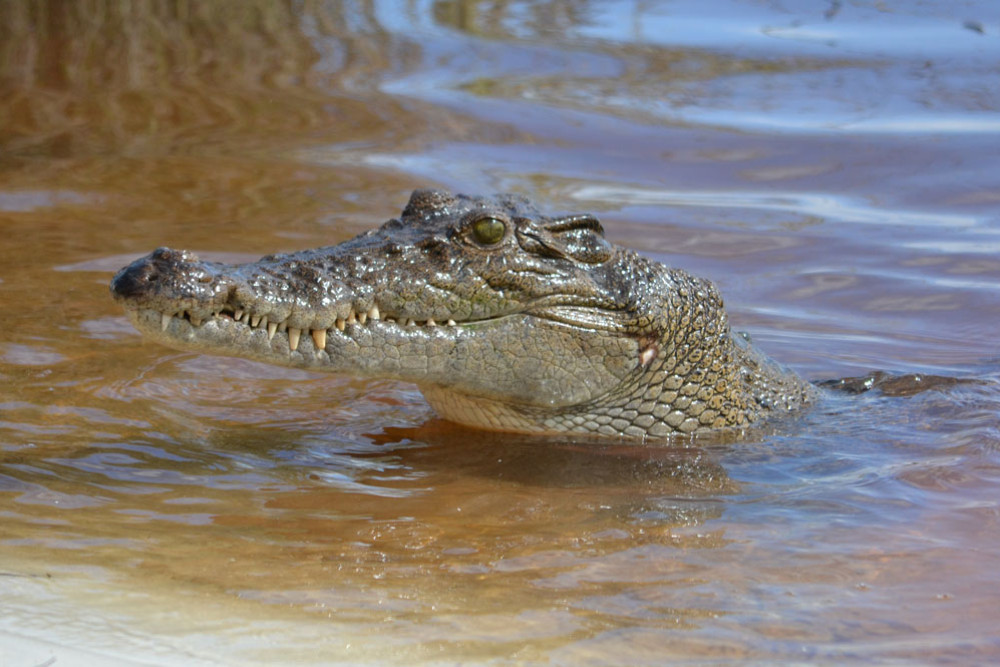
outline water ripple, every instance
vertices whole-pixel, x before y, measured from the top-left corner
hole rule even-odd
[[[610,185],[578,185],[567,190],[567,194],[575,200],[593,203],[616,203],[624,205],[707,207],[770,210],[817,216],[823,219],[849,223],[949,228],[973,228],[982,224],[984,219],[976,216],[945,213],[934,213],[880,208],[869,203],[848,197],[816,193],[784,193],[745,191],[725,191],[697,192]]]

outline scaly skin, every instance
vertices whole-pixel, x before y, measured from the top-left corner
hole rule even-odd
[[[516,432],[592,434],[629,439],[663,439],[673,434],[745,426],[771,413],[792,411],[810,400],[812,387],[756,352],[741,336],[732,336],[720,296],[713,284],[606,242],[600,223],[593,216],[544,217],[525,199],[511,195],[483,198],[415,190],[401,217],[337,246],[263,258],[255,263],[233,266],[201,261],[190,253],[162,248],[119,271],[110,287],[136,327],[149,338],[175,348],[256,359],[280,365],[414,382],[441,417],[475,427]]]

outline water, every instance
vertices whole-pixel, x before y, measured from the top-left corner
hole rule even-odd
[[[110,3],[88,10],[41,2],[7,3],[0,12],[0,286],[6,318],[0,343],[0,662],[5,665],[68,664],[987,664],[1000,657],[995,611],[1000,600],[1000,425],[998,99],[999,14],[991,2],[852,3],[849,2],[327,3],[216,5]],[[397,214],[412,188],[431,184],[467,192],[518,191],[547,209],[597,212],[613,240],[717,282],[735,323],[772,355],[814,381],[877,370],[972,380],[911,395],[829,395],[815,409],[737,441],[692,446],[608,446],[477,433],[437,420],[414,388],[174,352],[141,342],[106,293],[112,270],[162,244],[229,261],[338,242]]]

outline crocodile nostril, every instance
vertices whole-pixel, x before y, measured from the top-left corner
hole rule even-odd
[[[132,263],[118,272],[112,280],[110,287],[113,294],[117,297],[126,298],[139,296],[149,290],[151,283],[157,283],[161,278],[161,274],[148,258],[143,258]]]

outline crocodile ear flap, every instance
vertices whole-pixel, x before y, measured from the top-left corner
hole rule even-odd
[[[543,226],[544,233],[543,242],[546,247],[565,257],[587,264],[598,264],[606,261],[612,257],[612,244],[604,238],[604,230],[597,218],[586,214],[566,217],[552,220]]]

